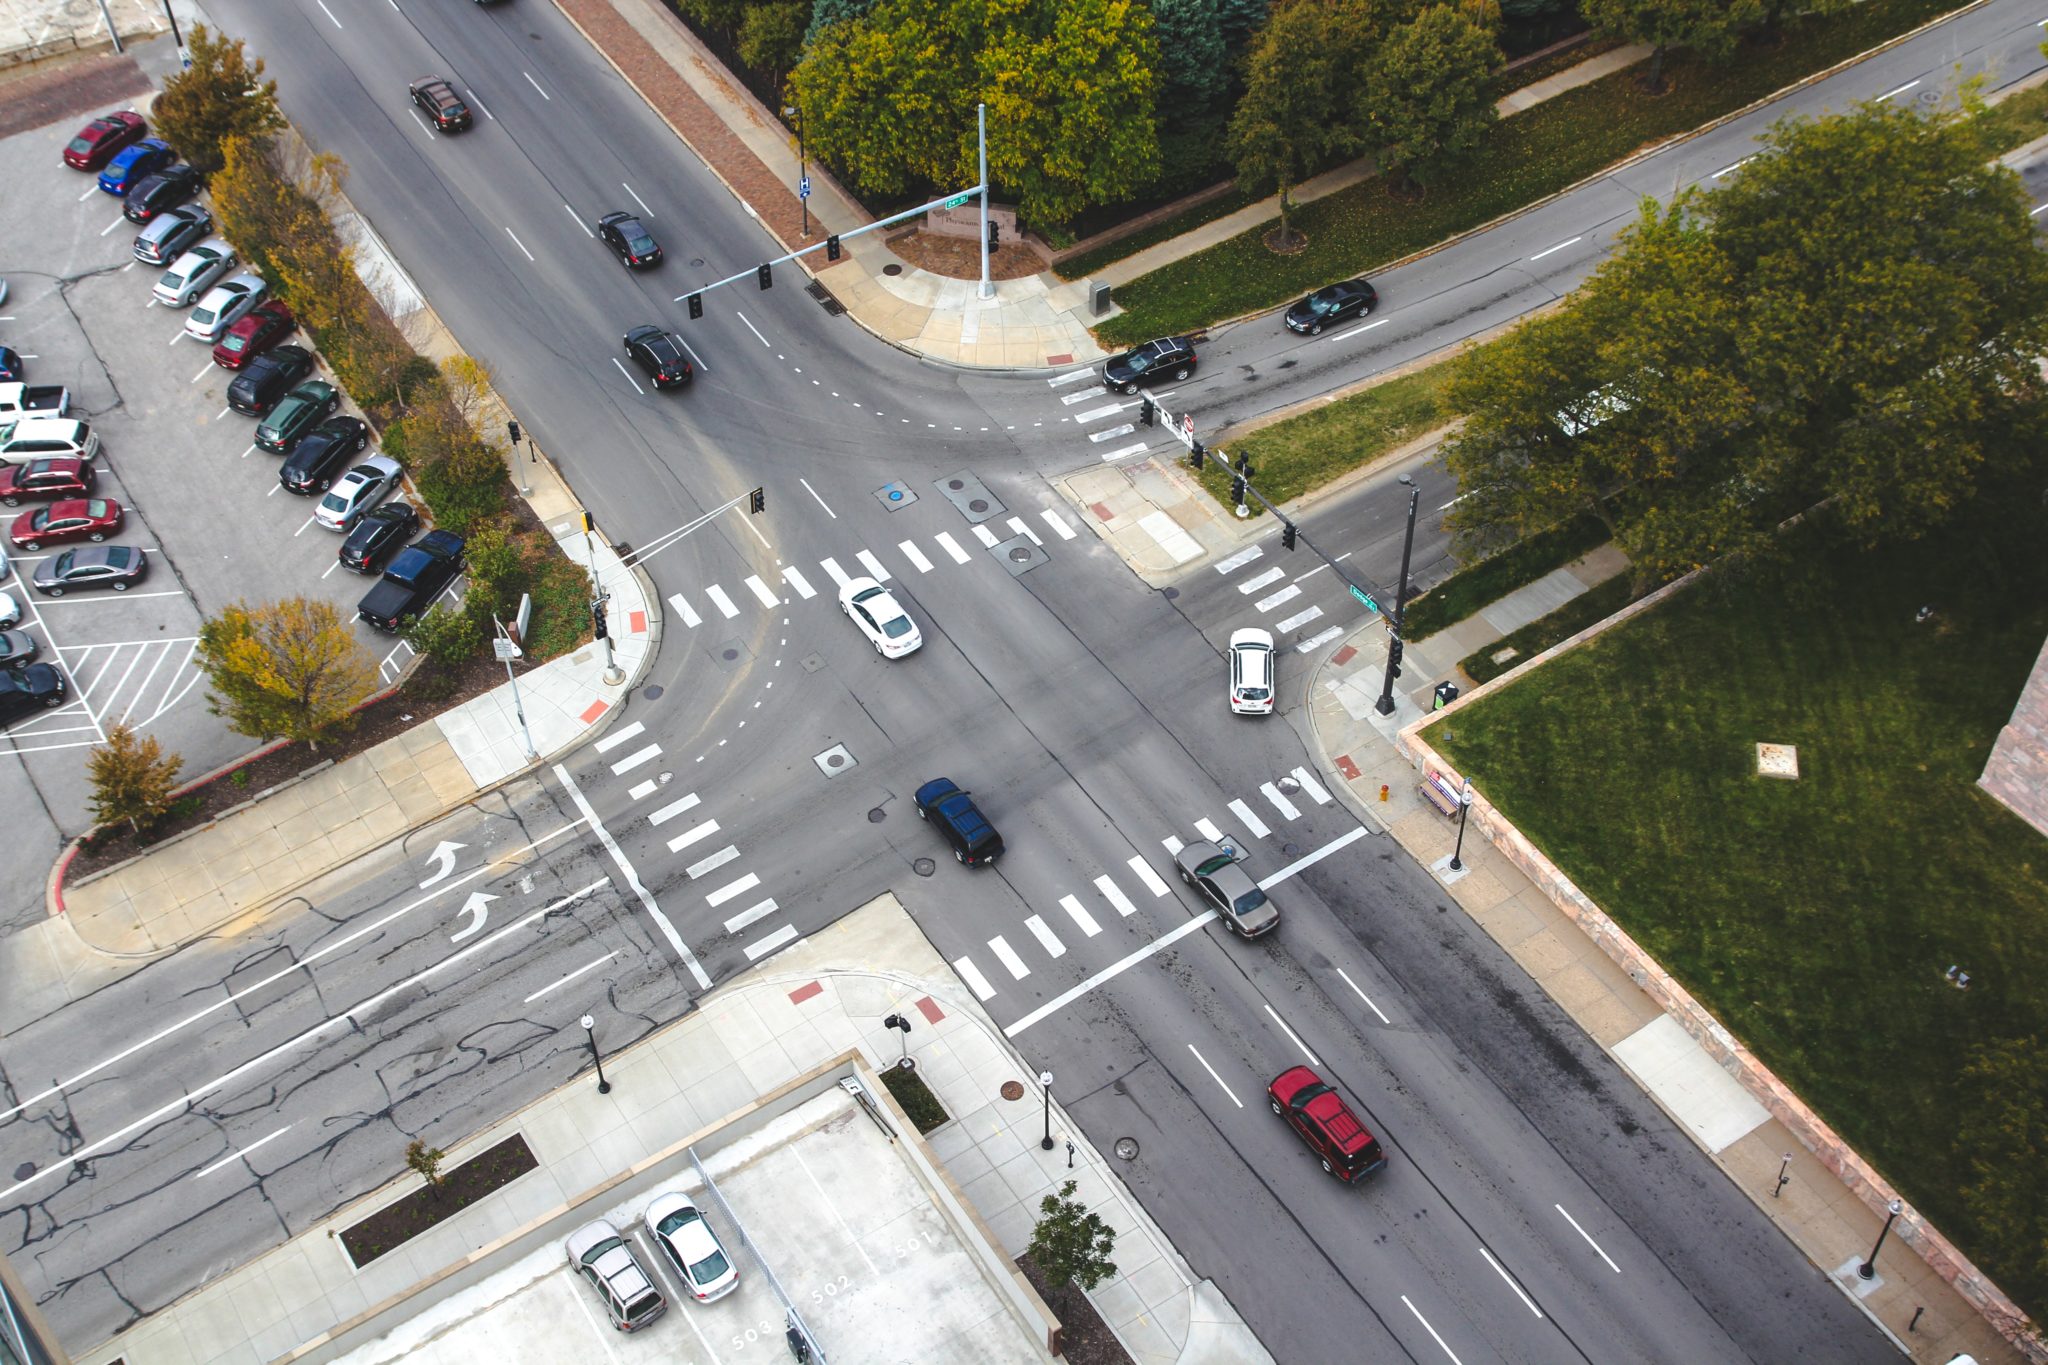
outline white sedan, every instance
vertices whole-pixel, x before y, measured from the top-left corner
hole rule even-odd
[[[268,293],[268,284],[258,276],[244,271],[214,287],[188,316],[184,331],[187,337],[210,345],[216,343],[229,327],[264,299]]]
[[[236,265],[236,256],[231,246],[223,239],[214,237],[195,244],[178,257],[161,275],[152,292],[157,301],[167,307],[182,308],[189,305]]]
[[[655,1241],[691,1296],[699,1302],[710,1302],[723,1296],[737,1287],[737,1269],[707,1221],[691,1200],[679,1193],[670,1192],[657,1195],[648,1206],[644,1220]]]
[[[330,530],[347,531],[360,516],[396,488],[401,475],[400,465],[388,456],[374,455],[354,466],[333,484],[316,508],[315,517],[319,524]]]
[[[884,587],[872,577],[851,578],[840,588],[839,601],[843,611],[859,626],[878,652],[887,658],[899,658],[921,648],[922,639],[917,625]]]

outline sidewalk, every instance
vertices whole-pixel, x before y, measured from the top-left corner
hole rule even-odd
[[[600,1098],[587,1074],[448,1150],[448,1167],[516,1132],[524,1136],[540,1167],[358,1271],[334,1234],[419,1184],[407,1175],[97,1347],[75,1354],[81,1365],[134,1361],[324,1360],[362,1340],[407,1328],[433,1304],[437,1319],[487,1307],[451,1277],[494,1255],[508,1260],[546,1227],[587,1202],[593,1214],[649,1162],[851,1050],[860,1052],[871,1070],[894,1062],[900,1036],[879,1021],[896,1012],[915,1020],[909,1053],[952,1117],[924,1142],[899,1121],[902,1136],[941,1168],[1007,1262],[1029,1246],[1038,1201],[1071,1177],[1081,1199],[1115,1229],[1117,1275],[1088,1296],[1140,1365],[1258,1365],[1271,1359],[1212,1284],[1198,1278],[1126,1189],[1111,1163],[1053,1108],[1054,1151],[1039,1147],[1041,1112],[1036,1078],[894,899],[887,894],[705,996],[691,1015],[605,1061],[612,1092]],[[858,1351],[849,1343],[846,1358],[894,1358]],[[1077,1144],[1070,1176],[1064,1142]],[[570,1019],[581,1006],[564,1005],[553,1012]],[[1000,1098],[1013,1081],[1020,1099]]]

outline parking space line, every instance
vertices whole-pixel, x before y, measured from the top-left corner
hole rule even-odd
[[[295,538],[315,523],[315,516],[310,513],[305,522],[293,533]]]
[[[188,383],[195,384],[218,368],[210,361],[198,372],[193,377]]]
[[[537,263],[535,258],[508,225],[506,229],[509,236],[531,263]]]
[[[134,697],[122,711],[120,722],[125,724],[136,703],[148,690],[158,671],[171,652],[171,642],[152,642],[161,643],[162,647],[158,650],[156,659],[137,687]]]
[[[54,598],[42,604],[45,607],[53,605],[83,605],[91,603],[130,601],[146,598],[173,596],[183,597],[187,595],[180,590],[173,589],[153,592],[142,592],[130,591],[102,597],[92,597],[74,598],[67,594],[60,598]]]

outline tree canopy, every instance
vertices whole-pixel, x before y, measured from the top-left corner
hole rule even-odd
[[[286,125],[275,101],[276,81],[262,79],[265,68],[262,59],[248,60],[241,39],[230,38],[201,24],[193,26],[189,51],[192,66],[169,76],[150,110],[158,132],[190,164],[209,177],[223,167],[223,144],[232,137],[263,141]]]
[[[1247,59],[1246,90],[1229,123],[1228,144],[1240,185],[1250,192],[1276,191],[1280,209],[1279,242],[1292,241],[1289,219],[1291,190],[1328,160],[1361,145],[1348,97],[1366,48],[1361,6],[1312,0],[1285,0],[1273,8]]]
[[[1396,181],[1432,184],[1476,148],[1497,117],[1491,81],[1503,62],[1493,28],[1450,4],[1431,4],[1408,21],[1394,28],[1374,53],[1358,101],[1359,115],[1372,140],[1381,146],[1383,166]]]
[[[236,732],[258,739],[282,738],[313,743],[351,720],[351,709],[377,688],[377,665],[355,639],[335,605],[323,600],[293,597],[253,606],[238,602],[202,624],[196,656],[213,690],[208,701]]]
[[[1667,48],[1688,48],[1714,60],[1730,55],[1744,32],[1761,22],[1765,15],[1764,0],[1580,0],[1580,13],[1597,33],[1651,45],[1655,49],[1645,82],[1652,90],[1662,87],[1662,61]]]

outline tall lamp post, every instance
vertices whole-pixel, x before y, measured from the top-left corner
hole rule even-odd
[[[1459,820],[1456,843],[1453,856],[1449,864],[1450,871],[1463,871],[1461,859],[1463,835],[1465,831],[1467,813],[1473,800],[1473,791],[1469,779],[1465,779],[1459,797]]]
[[[1895,1198],[1889,1202],[1887,1218],[1868,1258],[1858,1266],[1858,1276],[1866,1281],[1874,1278],[1876,1258],[1893,1223],[1902,1211],[1902,1201]]]
[[[585,1013],[580,1020],[581,1026],[585,1028],[590,1050],[595,1064],[598,1081],[598,1090],[600,1094],[608,1094],[612,1087],[603,1075],[601,1056],[594,1038],[594,1016]]]
[[[1053,1074],[1048,1070],[1040,1073],[1039,1078],[1044,1100],[1044,1135],[1041,1142],[1042,1150],[1050,1151],[1054,1149],[1055,1144],[1050,1132],[1050,1089],[1054,1079]]]
[[[1406,473],[1399,475],[1398,481],[1409,488],[1410,493],[1399,582],[1396,589],[1395,610],[1392,619],[1382,693],[1375,703],[1377,713],[1384,716],[1394,714],[1393,688],[1403,649],[1402,633],[1409,582],[1409,572],[1420,490]]]
[[[785,117],[795,118],[799,155],[799,195],[803,218],[802,235],[808,238],[808,212],[809,182],[805,150],[803,116],[800,107],[785,105],[782,110]]]
[[[911,1022],[905,1017],[897,1014],[889,1014],[882,1022],[885,1028],[900,1030],[902,1034],[902,1050],[897,1065],[899,1069],[907,1071],[915,1069],[916,1063],[907,1056],[907,1040],[912,1028]]]

